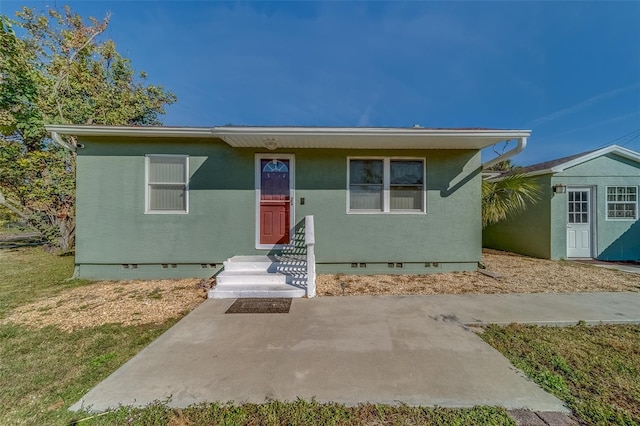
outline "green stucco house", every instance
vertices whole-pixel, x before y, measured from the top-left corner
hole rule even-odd
[[[640,189],[640,153],[615,145],[526,167],[517,170],[539,183],[543,192],[541,200],[521,214],[483,229],[483,243],[485,247],[515,252],[535,257],[551,259],[580,258],[591,258],[608,261],[640,261],[640,226],[638,201]]]
[[[217,287],[209,294],[213,297],[265,296],[286,289],[278,294],[292,296],[313,295],[314,290],[307,287],[315,273],[373,274],[378,273],[422,273],[475,270],[481,258],[481,149],[503,141],[516,140],[518,146],[490,163],[510,157],[524,148],[530,130],[391,128],[259,127],[132,127],[47,125],[53,140],[77,152],[76,275],[87,279],[138,279],[217,276]],[[261,292],[249,286],[260,284]],[[77,143],[67,144],[71,135]]]

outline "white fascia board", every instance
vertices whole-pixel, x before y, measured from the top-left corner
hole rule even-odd
[[[267,137],[284,136],[400,136],[405,137],[409,136],[420,137],[429,136],[452,137],[468,137],[481,136],[491,138],[498,138],[502,140],[527,137],[531,134],[531,130],[504,130],[482,129],[440,129],[418,128],[375,128],[317,127],[229,127],[224,126],[211,129],[214,134],[220,136],[230,135],[243,136],[263,136]]]
[[[528,176],[529,177],[541,175],[557,173],[553,170],[555,169],[543,169],[545,170],[540,170],[523,174],[524,176]]]
[[[211,128],[191,127],[171,127],[149,126],[105,126],[83,125],[45,125],[45,129],[50,132],[55,132],[59,134],[78,136],[112,136],[135,137],[206,137],[210,138],[215,137],[211,132]]]
[[[572,167],[604,155],[611,153],[618,155],[625,158],[640,162],[640,153],[628,149],[617,145],[612,145],[593,152],[554,167],[550,170],[554,173],[561,172],[568,168]]]
[[[539,175],[560,173],[567,169],[607,154],[612,153],[631,160],[640,163],[640,153],[634,151],[617,145],[611,145],[601,149],[558,165],[548,169],[540,170],[524,174],[527,176],[535,176]]]

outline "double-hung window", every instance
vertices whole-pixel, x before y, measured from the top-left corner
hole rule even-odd
[[[419,213],[425,211],[425,159],[413,158],[349,158],[348,163],[348,212],[353,213]]]
[[[634,220],[638,218],[638,186],[609,186],[607,189],[607,219],[630,220]]]
[[[146,213],[188,213],[188,195],[189,157],[185,155],[146,155]]]
[[[384,187],[383,172],[383,160],[379,159],[351,159],[349,165],[349,174],[350,178],[349,185],[350,198],[349,203],[349,211],[383,211],[383,191]]]

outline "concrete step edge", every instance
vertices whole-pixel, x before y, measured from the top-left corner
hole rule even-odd
[[[276,290],[257,290],[253,289],[235,290],[222,290],[213,288],[215,289],[210,290],[208,294],[208,298],[239,298],[262,297],[284,297],[282,298],[291,297],[300,298],[306,296],[306,291],[303,289],[288,289],[284,290],[280,289]]]

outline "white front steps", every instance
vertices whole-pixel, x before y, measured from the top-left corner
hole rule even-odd
[[[224,270],[216,276],[216,286],[209,291],[208,298],[238,298],[261,297],[304,297],[306,293],[306,263],[301,256],[235,256],[224,262]]]

